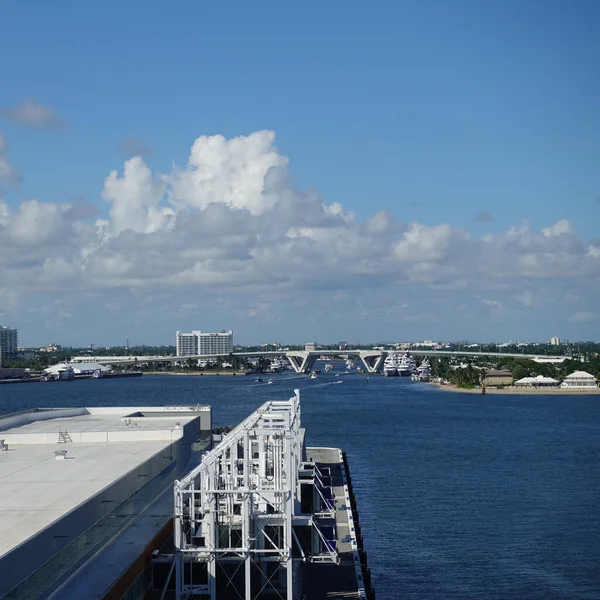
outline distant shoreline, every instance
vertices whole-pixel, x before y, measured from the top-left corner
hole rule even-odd
[[[501,395],[595,395],[600,394],[600,388],[580,389],[552,388],[523,388],[509,387],[500,389],[487,387],[485,395],[492,395],[496,394]],[[430,382],[430,384],[443,391],[454,392],[458,392],[483,395],[480,388],[461,388],[457,387],[453,384],[442,384],[435,382]]]
[[[248,373],[241,371],[205,371],[201,372],[195,371],[184,372],[158,371],[150,371],[148,372],[144,372],[144,375],[151,376],[160,376],[164,375],[169,376],[246,376]]]

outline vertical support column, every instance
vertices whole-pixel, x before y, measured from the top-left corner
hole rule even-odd
[[[251,526],[252,512],[252,497],[249,490],[250,486],[250,482],[249,471],[251,467],[250,444],[248,431],[245,431],[243,439],[243,447],[244,459],[243,470],[243,482],[244,492],[242,510],[242,534],[245,557],[244,556],[245,563],[244,567],[245,571],[245,600],[251,600],[252,593],[251,576],[251,539],[252,530]]]
[[[293,434],[288,427],[283,440],[284,451],[286,460],[285,489],[285,496],[286,500],[285,511],[285,540],[287,556],[286,561],[286,570],[287,600],[294,600],[293,577],[293,564],[292,551],[293,537],[292,533],[293,483],[295,479],[293,472]]]
[[[214,492],[209,492],[210,498],[209,536],[208,547],[209,545],[210,557],[207,566],[208,581],[211,600],[217,600],[216,577],[216,566],[218,541],[219,541],[216,518],[219,509],[218,500],[218,494]],[[218,489],[218,483],[216,475],[216,461],[209,466],[209,475],[208,480],[209,489]]]

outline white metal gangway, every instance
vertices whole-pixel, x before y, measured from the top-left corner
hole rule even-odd
[[[174,523],[176,597],[180,599],[203,594],[214,600],[219,596],[219,585],[235,589],[238,597],[251,600],[266,590],[288,600],[297,597],[292,550],[294,536],[293,517],[300,512],[298,472],[302,459],[302,436],[300,428],[300,398],[298,389],[290,400],[267,402],[231,431],[216,448],[205,455],[200,465],[174,485],[175,518]]]

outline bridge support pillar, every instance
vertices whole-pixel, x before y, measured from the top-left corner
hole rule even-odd
[[[287,351],[286,355],[292,367],[296,373],[307,373],[312,369],[320,353],[315,353],[303,351]]]
[[[388,352],[380,351],[371,350],[367,351],[359,351],[358,356],[362,362],[365,368],[368,373],[377,373],[381,370],[384,361],[387,356]]]

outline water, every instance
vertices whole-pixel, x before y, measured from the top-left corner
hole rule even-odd
[[[214,425],[234,425],[266,400],[289,398],[294,387],[302,388],[302,416],[309,444],[342,447],[347,450],[360,513],[362,529],[378,600],[450,600],[567,600],[600,599],[600,396],[482,396],[439,391],[428,385],[392,378],[342,375],[343,385],[331,373],[313,380],[289,374],[273,375],[274,384],[256,383],[253,377],[146,377],[124,380],[83,380],[66,384],[0,385],[0,414],[35,407],[186,404],[205,403],[212,404]]]

